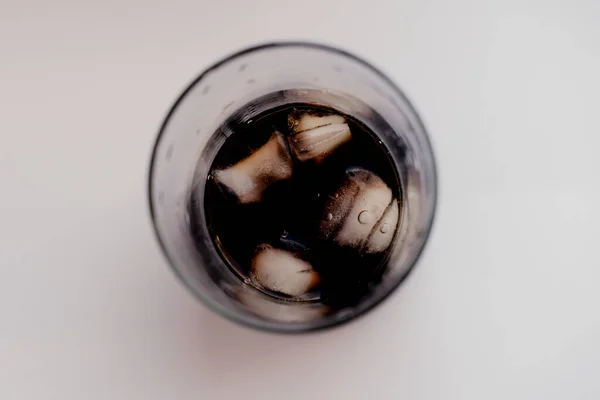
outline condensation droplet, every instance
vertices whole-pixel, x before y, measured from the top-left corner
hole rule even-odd
[[[358,216],[358,219],[359,223],[364,224],[366,224],[370,222],[371,218],[371,216],[367,210],[363,210]]]
[[[333,218],[333,214],[332,213],[328,213],[327,215],[327,219],[330,220],[334,219]]]
[[[248,278],[244,278],[244,280],[243,280],[245,284],[250,284],[251,282],[252,281]]]
[[[171,143],[167,149],[165,157],[166,161],[169,161],[171,158],[173,153],[174,147]]]
[[[288,232],[284,230],[281,235],[282,238],[284,238],[288,236]]]

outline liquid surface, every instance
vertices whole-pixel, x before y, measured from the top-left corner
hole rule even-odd
[[[292,104],[266,112],[245,123],[229,121],[223,129],[232,132],[216,155],[207,178],[204,202],[191,201],[205,208],[206,221],[199,221],[192,207],[191,225],[206,223],[214,243],[225,262],[241,280],[276,298],[298,301],[318,301],[331,306],[345,306],[355,304],[378,282],[385,268],[389,247],[402,215],[400,207],[402,192],[397,173],[386,149],[374,134],[358,121],[335,110],[304,104]],[[317,117],[302,119],[308,115]]]

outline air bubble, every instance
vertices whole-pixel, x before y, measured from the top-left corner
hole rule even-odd
[[[358,218],[359,223],[364,224],[370,223],[371,217],[368,211],[366,210],[363,211],[359,213]]]

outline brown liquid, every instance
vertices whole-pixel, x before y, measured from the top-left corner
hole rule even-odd
[[[190,210],[192,230],[195,224],[206,223],[216,248],[220,251],[225,262],[240,279],[249,282],[251,264],[258,246],[265,243],[293,252],[300,258],[310,263],[321,276],[320,284],[310,292],[294,300],[319,301],[334,307],[340,307],[356,304],[379,281],[387,263],[388,251],[369,255],[349,246],[341,246],[334,241],[323,238],[319,231],[326,203],[348,176],[348,171],[358,167],[377,174],[387,185],[396,199],[401,200],[402,190],[397,172],[387,150],[374,133],[356,119],[335,110],[306,104],[293,104],[269,110],[257,116],[250,122],[240,123],[233,119],[227,122],[220,130],[233,132],[226,140],[218,152],[211,167],[206,185],[204,202],[192,198]],[[289,138],[290,133],[288,121],[289,114],[304,111],[343,115],[352,132],[352,139],[339,147],[320,162],[301,162],[294,158],[292,178],[272,183],[264,190],[260,201],[243,205],[233,193],[215,182],[214,172],[228,167],[247,157],[267,142],[275,130]],[[207,221],[198,221],[196,207],[204,207]],[[280,299],[287,296],[256,287],[262,291]]]

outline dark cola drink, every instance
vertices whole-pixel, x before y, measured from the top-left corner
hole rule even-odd
[[[193,202],[191,224],[205,223],[225,263],[242,281],[278,300],[317,302],[336,308],[357,304],[379,280],[386,267],[390,249],[401,221],[402,188],[396,170],[387,150],[375,134],[358,120],[334,109],[305,104],[291,104],[264,112],[243,123],[230,120],[220,130],[228,134],[214,160],[208,174],[203,202]],[[204,207],[206,221],[198,221],[193,207]]]

